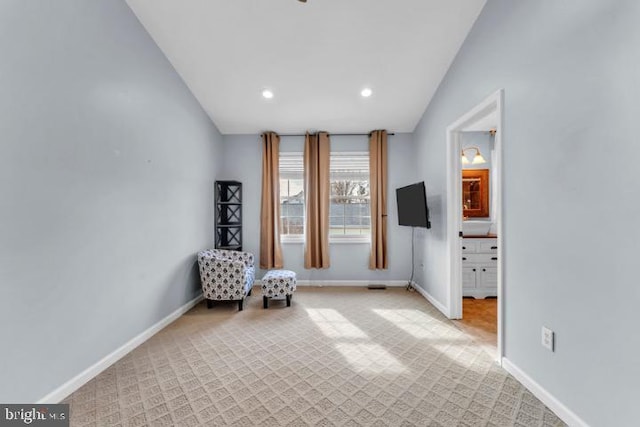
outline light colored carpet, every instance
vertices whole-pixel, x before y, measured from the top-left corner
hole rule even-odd
[[[282,301],[272,301],[268,310],[263,309],[259,288],[248,299],[244,312],[237,312],[237,304],[217,305],[208,311],[202,303],[133,351],[69,397],[72,426],[222,426],[226,425],[249,426],[367,426],[559,426],[564,424],[516,380],[495,364],[487,353],[416,293],[398,289],[377,291],[360,288],[312,288],[298,288],[290,308]]]

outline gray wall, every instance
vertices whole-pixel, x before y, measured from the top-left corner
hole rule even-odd
[[[368,268],[370,243],[331,244],[330,252],[331,268],[324,270],[304,270],[303,243],[283,243],[283,252],[285,268],[296,271],[299,279],[304,280],[408,280],[411,273],[411,228],[397,226],[397,215],[395,195],[395,188],[412,183],[415,170],[406,166],[411,160],[414,151],[411,134],[398,134],[389,137],[389,200],[388,219],[389,269],[373,271]],[[236,179],[243,183],[244,200],[243,205],[243,217],[244,249],[259,255],[259,235],[261,184],[261,144],[259,135],[224,135],[224,154],[226,161],[223,170],[224,179]],[[368,151],[368,138],[364,136],[333,136],[331,140],[331,151]],[[281,137],[281,151],[303,152],[304,137]],[[264,272],[260,272],[257,277],[261,277]]]
[[[446,302],[446,243],[445,127],[499,88],[505,88],[504,167],[504,228],[506,277],[505,352],[509,359],[592,426],[637,426],[637,402],[640,397],[640,342],[638,306],[640,299],[636,268],[640,233],[634,213],[640,209],[637,189],[639,180],[635,165],[638,143],[636,122],[640,116],[640,48],[640,3],[634,0],[607,2],[598,0],[538,1],[489,0],[414,133],[422,179],[426,179],[432,199],[440,206],[433,216],[434,231],[425,237],[419,251],[429,267],[418,280],[438,300]],[[556,331],[556,353],[551,353],[540,345],[542,324]]]
[[[35,402],[200,293],[194,253],[213,244],[213,189],[222,138],[194,98],[124,2],[71,0],[51,2],[5,0],[0,3],[0,299],[0,402]]]

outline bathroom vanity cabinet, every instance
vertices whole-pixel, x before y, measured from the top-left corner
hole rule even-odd
[[[468,238],[466,237],[462,239],[462,273],[463,295],[476,298],[480,298],[493,297],[497,296],[497,237],[478,237]]]

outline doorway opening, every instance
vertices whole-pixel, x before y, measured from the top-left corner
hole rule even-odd
[[[462,319],[459,326],[476,337],[479,342],[494,354],[500,364],[503,354],[502,343],[504,303],[503,292],[503,278],[504,264],[502,254],[503,245],[502,196],[502,155],[503,105],[504,93],[502,89],[491,95],[471,110],[459,118],[447,128],[447,204],[448,218],[447,241],[449,253],[449,319]]]

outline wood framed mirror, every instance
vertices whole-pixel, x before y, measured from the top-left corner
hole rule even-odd
[[[476,218],[480,217],[489,217],[489,169],[462,169],[462,194],[463,216]]]

